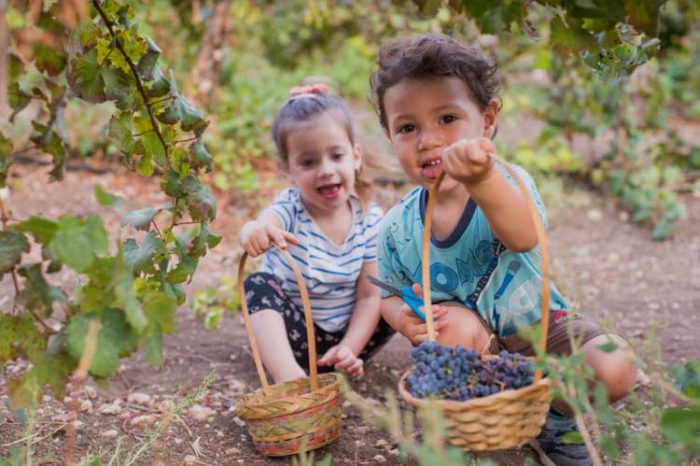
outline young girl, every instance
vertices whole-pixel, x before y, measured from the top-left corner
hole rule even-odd
[[[318,365],[347,371],[352,376],[363,375],[363,361],[387,341],[393,331],[379,315],[379,291],[366,278],[377,273],[376,252],[377,226],[383,213],[377,204],[367,204],[362,197],[364,185],[360,178],[363,154],[355,139],[350,113],[346,104],[337,97],[330,95],[323,85],[315,85],[292,89],[289,99],[278,112],[273,127],[273,135],[280,159],[281,168],[295,187],[283,191],[257,219],[246,223],[239,233],[240,242],[249,255],[254,257],[265,252],[262,271],[249,276],[245,283],[246,297],[250,309],[253,330],[259,343],[263,363],[277,383],[306,376],[308,368],[308,345],[306,339],[306,327],[299,289],[290,265],[274,246],[288,250],[297,262],[306,281],[313,315],[317,352],[323,355],[318,361]]]
[[[542,280],[537,238],[526,200],[507,171],[494,161],[495,147],[491,140],[495,133],[500,104],[496,92],[499,82],[494,64],[480,49],[441,35],[426,35],[399,39],[383,47],[371,82],[381,123],[406,174],[419,185],[388,212],[380,227],[379,250],[380,278],[399,288],[412,285],[416,293],[420,293],[423,219],[429,189],[442,171],[447,174],[438,192],[433,215],[430,257],[431,293],[436,304],[433,310],[439,342],[449,345],[459,344],[480,351],[485,348],[496,353],[501,349],[532,355],[532,346],[517,335],[518,326],[539,324]],[[567,331],[570,325],[581,346],[586,362],[605,386],[612,401],[622,398],[631,390],[636,378],[635,357],[623,339],[615,335],[607,335],[594,323],[569,313],[570,305],[552,284],[551,315],[547,352],[568,354],[572,351]],[[558,466],[591,464],[591,460],[583,443],[566,443],[563,434],[576,429],[576,422],[562,412],[567,407],[558,405],[550,411],[546,425],[538,439],[542,451]],[[383,317],[415,345],[427,338],[427,327],[400,298],[384,294],[381,308]],[[545,210],[532,179],[522,168],[516,167],[545,221]],[[613,340],[619,349],[605,353],[599,346]]]

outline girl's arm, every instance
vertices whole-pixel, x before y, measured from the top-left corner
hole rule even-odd
[[[377,276],[377,263],[373,261],[364,263],[357,281],[356,300],[356,304],[345,335],[338,345],[347,345],[356,356],[360,354],[370,339],[379,322],[380,316],[380,296],[379,289],[370,282],[367,277],[369,275]]]
[[[239,242],[251,257],[255,257],[261,254],[275,244],[282,249],[286,249],[287,241],[293,244],[297,244],[299,242],[293,234],[283,229],[283,225],[277,214],[267,208],[259,215],[257,219],[249,221],[244,224],[239,232]]]

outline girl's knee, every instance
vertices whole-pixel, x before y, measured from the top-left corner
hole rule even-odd
[[[489,341],[491,334],[487,329],[484,323],[474,310],[463,307],[450,307],[447,315],[448,325],[440,330],[436,341],[447,346],[455,346],[460,345],[464,347],[473,349],[477,351],[482,351]]]

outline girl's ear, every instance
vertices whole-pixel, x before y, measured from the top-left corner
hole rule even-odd
[[[498,99],[494,98],[489,101],[489,102],[483,111],[484,125],[484,131],[483,135],[491,140],[495,134],[497,123],[498,116],[500,109],[500,103]]]
[[[293,183],[294,181],[290,175],[289,170],[289,166],[288,161],[283,160],[278,158],[277,164],[278,166],[278,170],[282,176],[284,178],[288,180]]]
[[[362,164],[362,160],[364,153],[361,145],[357,143],[355,143],[353,149],[353,166],[355,171],[359,170],[361,168]]]

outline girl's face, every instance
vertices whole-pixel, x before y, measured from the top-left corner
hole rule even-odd
[[[361,152],[358,146],[352,144],[343,121],[343,117],[335,112],[324,112],[307,121],[296,123],[289,130],[286,141],[288,159],[286,165],[287,172],[294,184],[300,191],[303,202],[312,215],[323,215],[340,208],[347,208],[348,197],[354,192],[355,173],[361,166]]]
[[[409,177],[428,190],[442,170],[442,153],[445,148],[460,140],[481,137],[489,137],[493,131],[498,111],[498,104],[494,101],[483,110],[472,96],[466,84],[456,77],[433,77],[425,79],[407,79],[399,82],[385,91],[383,99],[387,122],[387,134],[402,167]],[[441,185],[440,192],[445,192],[463,186],[452,178],[447,177]]]

